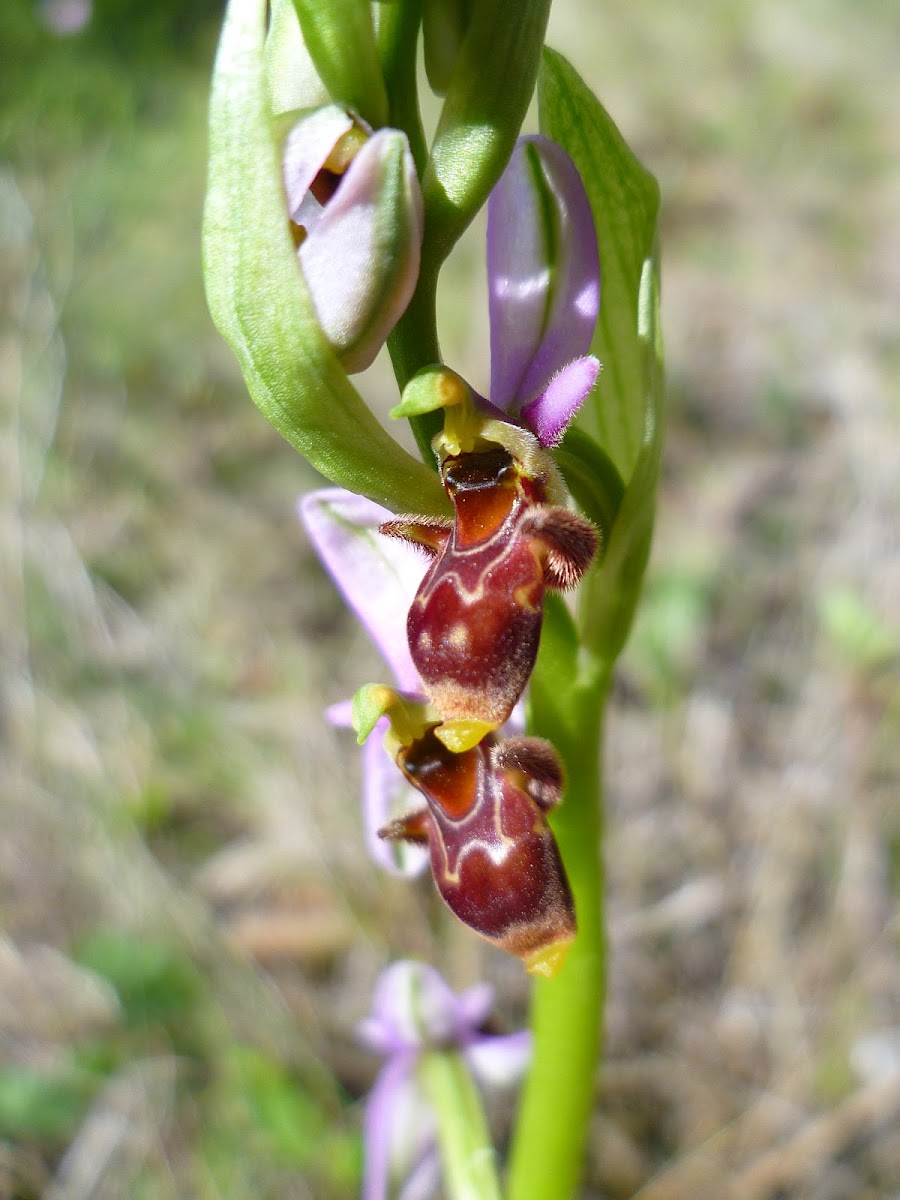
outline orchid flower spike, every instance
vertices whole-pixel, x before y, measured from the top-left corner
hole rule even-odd
[[[301,269],[323,330],[349,374],[369,366],[409,303],[418,279],[424,218],[421,192],[406,134],[387,128],[374,133],[360,120],[335,104],[307,113],[291,130],[284,143],[282,165],[289,215]]]
[[[371,1013],[358,1027],[361,1042],[387,1059],[367,1100],[364,1128],[365,1154],[363,1200],[422,1200],[437,1191],[440,1175],[437,1141],[437,1120],[418,1077],[419,1063],[427,1052],[460,1053],[476,1079],[486,1087],[503,1087],[515,1083],[525,1073],[530,1051],[530,1036],[526,1031],[500,1037],[483,1031],[493,1002],[492,988],[480,983],[456,995],[434,968],[420,962],[405,960],[389,965],[376,984]]]
[[[422,574],[422,558],[410,545],[378,535],[378,525],[392,514],[371,501],[336,487],[309,493],[298,501],[297,510],[315,551],[346,601],[387,664],[400,691],[414,695],[422,689],[409,653],[406,631],[407,612]],[[362,806],[367,848],[377,863],[390,873],[411,876],[420,874],[428,862],[427,851],[414,845],[389,845],[377,836],[379,829],[413,805],[417,793],[409,786],[378,738],[369,739],[362,751]],[[326,714],[333,725],[349,728],[352,722],[350,701],[332,706]],[[379,724],[382,735],[388,728],[386,718]]]

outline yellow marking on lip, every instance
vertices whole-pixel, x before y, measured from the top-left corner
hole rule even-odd
[[[455,719],[443,723],[435,729],[434,734],[439,741],[454,753],[462,753],[477,746],[486,734],[498,727],[498,723],[475,719]]]
[[[521,585],[514,590],[512,595],[513,601],[517,607],[536,613],[541,612],[541,604],[540,602],[542,589],[538,590],[539,600],[536,604],[531,595],[537,590],[534,581]]]

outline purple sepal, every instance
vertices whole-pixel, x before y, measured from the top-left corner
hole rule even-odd
[[[552,378],[569,363],[588,354],[599,310],[600,270],[595,227],[586,194],[575,165],[562,148],[541,135],[519,138],[506,170],[489,198],[487,240],[491,350],[491,401],[505,412],[514,414],[545,391]]]
[[[316,551],[346,601],[389,666],[400,691],[417,694],[421,685],[409,654],[405,617],[425,568],[421,555],[409,544],[378,534],[378,526],[393,515],[373,502],[336,487],[312,492],[298,500],[297,511]],[[386,843],[376,832],[393,818],[412,810],[420,801],[419,793],[410,787],[382,745],[382,736],[388,724],[384,719],[362,749],[362,813],[367,848],[376,863],[391,874],[413,877],[424,871],[428,861],[427,848],[400,842]],[[351,728],[352,701],[341,701],[325,710],[328,721],[339,728]]]
[[[421,803],[420,794],[408,785],[384,747],[382,739],[388,725],[387,718],[380,720],[362,748],[362,815],[367,848],[374,861],[390,874],[406,877],[414,877],[422,873],[428,863],[428,848],[404,842],[388,842],[378,836],[378,831],[395,818],[412,810]],[[341,701],[326,708],[325,715],[330,724],[343,729],[352,729],[352,701]]]
[[[383,746],[382,739],[388,723],[386,717],[380,721],[362,749],[362,808],[365,838],[370,855],[378,865],[391,874],[408,877],[415,877],[422,873],[428,864],[429,855],[427,847],[396,841],[388,842],[378,837],[378,831],[393,819],[421,806],[421,795],[409,786]]]
[[[422,556],[412,547],[397,539],[382,537],[378,532],[378,526],[395,515],[371,501],[339,488],[329,488],[310,493],[298,500],[297,511],[316,551],[348,605],[360,621],[392,672],[399,690],[417,694],[421,685],[409,653],[406,629],[406,615],[425,570]]]
[[[367,1101],[364,1123],[365,1159],[362,1200],[386,1200],[393,1195],[406,1194],[400,1190],[412,1181],[434,1155],[436,1133],[435,1118],[430,1108],[424,1104],[414,1074],[416,1055],[394,1057],[383,1066]],[[428,1191],[417,1194],[427,1197]]]

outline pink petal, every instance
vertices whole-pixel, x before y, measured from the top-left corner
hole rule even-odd
[[[325,711],[325,715],[328,722],[337,728],[348,729],[352,728],[352,718],[353,704],[352,700],[347,700],[338,702],[328,707]]]
[[[461,1035],[465,1029],[465,1008],[437,970],[426,963],[414,960],[402,960],[392,963],[380,976],[374,990],[371,1016],[359,1026],[360,1036],[373,1048],[388,1047],[394,1052],[402,1048],[417,1049],[461,1043]]]
[[[511,1035],[482,1037],[472,1042],[464,1051],[464,1056],[474,1074],[482,1084],[491,1087],[507,1087],[519,1081],[526,1071],[531,1056],[531,1035],[529,1031],[522,1031]]]
[[[457,1010],[457,1036],[461,1039],[481,1027],[489,1016],[494,1000],[494,990],[489,984],[482,982],[474,985],[458,995],[456,1000]]]
[[[599,310],[600,272],[596,235],[588,200],[578,172],[568,155],[551,140],[538,135],[519,139],[508,166],[489,199],[487,240],[491,347],[491,401],[505,411],[514,413],[545,390],[552,377],[571,360],[584,356],[590,347]]]
[[[407,612],[426,569],[425,561],[415,549],[400,540],[381,536],[377,531],[379,524],[395,515],[371,501],[339,488],[329,488],[310,493],[298,500],[298,512],[315,550],[351,609],[360,621],[390,668],[400,691],[417,693],[421,685],[409,653],[406,629]]]
[[[370,137],[356,154],[333,197],[327,203],[314,227],[299,247],[298,256],[323,331],[338,352],[345,367],[352,374],[369,366],[410,301],[418,278],[423,227],[422,195],[405,133],[384,128]]]
[[[422,873],[428,863],[429,856],[427,847],[407,843],[387,842],[377,836],[379,830],[392,819],[423,805],[421,795],[408,784],[382,744],[382,739],[387,726],[387,719],[379,722],[362,749],[362,807],[365,836],[369,853],[376,863],[391,874],[413,878]]]
[[[353,127],[353,121],[345,110],[335,104],[310,112],[295,125],[286,138],[282,154],[282,169],[290,217],[295,223],[303,225],[309,231],[315,223],[315,214],[321,213],[321,207],[313,200],[313,208],[308,205],[309,189],[339,139]]]

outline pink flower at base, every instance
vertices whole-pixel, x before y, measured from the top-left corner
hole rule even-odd
[[[416,1074],[421,1055],[436,1050],[460,1053],[473,1075],[484,1087],[506,1087],[518,1081],[524,1073],[530,1056],[530,1034],[492,1035],[483,1031],[494,1000],[491,987],[479,983],[457,995],[432,966],[406,959],[392,964],[381,975],[375,987],[371,1014],[358,1026],[359,1039],[375,1052],[387,1058],[367,1101],[364,1129],[365,1153],[363,1200],[426,1200],[435,1194],[440,1179],[436,1118]]]

